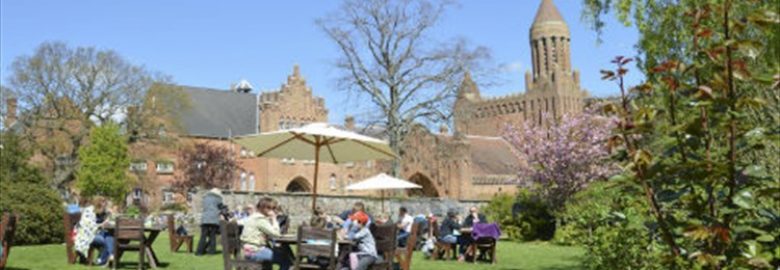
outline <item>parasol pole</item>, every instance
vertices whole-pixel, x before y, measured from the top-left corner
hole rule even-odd
[[[382,189],[381,191],[380,189],[381,195],[381,202],[382,214],[386,213],[385,212],[384,195],[384,189]]]
[[[315,164],[314,173],[313,190],[312,211],[314,211],[316,207],[317,193],[318,174],[319,162],[319,155],[321,146],[320,142],[320,138],[319,136],[315,136]]]

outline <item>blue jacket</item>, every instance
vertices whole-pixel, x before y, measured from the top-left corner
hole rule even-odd
[[[223,200],[222,195],[210,191],[205,194],[202,202],[203,206],[202,218],[201,219],[201,224],[209,224],[218,225],[220,220],[220,212],[218,206],[220,204],[222,204]]]

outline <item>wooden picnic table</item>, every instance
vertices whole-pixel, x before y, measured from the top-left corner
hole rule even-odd
[[[153,248],[153,244],[160,233],[167,228],[162,225],[154,225],[152,226],[144,226],[144,232],[149,234],[145,239],[144,243],[146,247],[146,254],[149,259],[149,263],[152,268],[157,268],[160,262]],[[109,224],[103,227],[103,229],[106,229],[109,233],[114,234],[115,224]]]
[[[340,239],[337,241],[338,247],[338,259],[336,263],[340,264],[345,261],[346,261],[347,257],[352,250],[352,246],[356,243],[347,239]],[[298,240],[296,235],[291,234],[287,234],[277,238],[271,239],[276,243],[286,245],[296,245]]]

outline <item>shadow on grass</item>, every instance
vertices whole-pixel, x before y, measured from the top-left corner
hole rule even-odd
[[[10,267],[6,267],[3,269],[8,270],[31,270],[27,268],[22,268]]]

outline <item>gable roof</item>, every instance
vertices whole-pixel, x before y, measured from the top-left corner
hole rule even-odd
[[[231,136],[238,136],[259,133],[259,125],[257,101],[257,95],[252,93],[243,93],[199,87],[182,86],[183,92],[191,99],[191,105],[182,116],[181,123],[187,135],[200,137],[227,138]]]
[[[470,146],[470,153],[472,168],[472,175],[512,175],[516,174],[516,170],[519,160],[515,154],[511,150],[511,146],[507,141],[500,137],[471,136],[467,135],[466,138]]]

